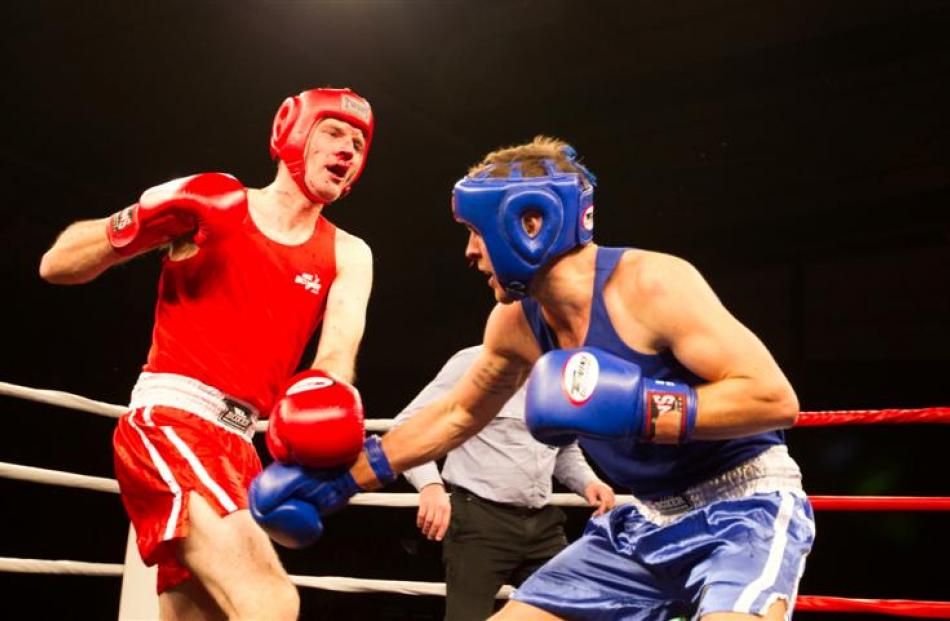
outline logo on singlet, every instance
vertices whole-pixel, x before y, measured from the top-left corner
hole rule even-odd
[[[578,352],[571,356],[564,365],[562,376],[562,386],[569,400],[575,405],[581,405],[590,399],[596,387],[599,374],[599,365],[597,359],[591,354],[587,352]]]
[[[294,282],[303,286],[308,291],[314,294],[318,294],[321,288],[321,284],[318,274],[302,273],[295,277]]]

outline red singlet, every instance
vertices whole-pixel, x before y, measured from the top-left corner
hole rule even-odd
[[[257,228],[248,212],[241,230],[216,239],[209,239],[193,257],[180,261],[165,258],[160,279],[152,344],[144,371],[189,376],[255,406],[265,417],[282,386],[295,370],[306,346],[324,316],[327,292],[336,274],[335,226],[320,216],[311,237],[300,245],[288,246],[269,239]]]

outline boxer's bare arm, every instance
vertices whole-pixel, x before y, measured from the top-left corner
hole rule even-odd
[[[79,221],[67,227],[58,237],[52,246],[42,257],[39,270],[40,277],[50,283],[67,285],[88,283],[109,268],[128,259],[115,253],[106,235],[107,218],[93,220]]]
[[[524,382],[532,364],[539,354],[519,305],[496,305],[486,326],[483,351],[468,370],[444,398],[429,405],[415,413],[412,418],[383,437],[383,447],[392,468],[396,472],[439,458],[477,433],[488,424]],[[366,489],[379,486],[363,455],[351,471],[358,484]]]
[[[626,292],[631,307],[638,306],[637,318],[655,334],[661,343],[672,350],[678,360],[694,373],[710,382],[697,387],[698,415],[693,438],[708,440],[733,438],[791,426],[797,417],[798,401],[793,389],[769,351],[753,333],[729,313],[697,270],[685,261],[668,255],[649,253],[640,258],[629,281],[633,286]],[[663,442],[662,435],[679,436],[677,413],[670,413],[668,427],[659,419],[657,426],[657,440]]]
[[[371,249],[364,241],[338,229],[336,243],[337,275],[330,287],[317,352],[312,367],[327,371],[350,383],[354,382],[356,356],[365,328],[367,306],[372,286],[373,272]]]

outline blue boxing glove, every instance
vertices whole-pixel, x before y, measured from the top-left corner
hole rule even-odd
[[[696,421],[696,391],[689,385],[644,377],[638,365],[592,346],[575,349],[549,351],[536,362],[529,377],[526,394],[525,420],[529,430],[536,439],[547,444],[562,446],[570,443],[578,436],[606,439],[627,439],[644,442],[653,442],[658,417],[668,411],[678,411],[681,416],[679,443],[688,441]]]
[[[329,514],[345,506],[352,496],[363,490],[348,470],[319,470],[274,462],[255,478],[250,487],[249,502],[252,515],[273,540],[287,547],[300,548],[313,544],[323,532],[320,516]],[[368,436],[363,444],[370,466],[380,483],[385,484],[393,481],[396,477],[382,449],[379,436]]]
[[[313,475],[299,465],[286,465],[275,461],[262,471],[253,481],[249,490],[249,507],[252,517],[274,541],[287,548],[298,549],[311,545],[318,540],[324,530],[318,509],[309,502],[293,497],[300,487],[312,484]]]

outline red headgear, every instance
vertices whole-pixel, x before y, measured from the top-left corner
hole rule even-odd
[[[282,103],[274,119],[270,147],[271,156],[284,162],[291,176],[305,196],[316,203],[320,201],[308,188],[305,180],[306,172],[305,152],[309,135],[315,124],[322,118],[331,117],[342,120],[362,130],[365,140],[362,163],[343,195],[347,194],[365,166],[374,128],[374,120],[369,102],[349,89],[320,88],[304,91],[297,96],[289,97]]]

